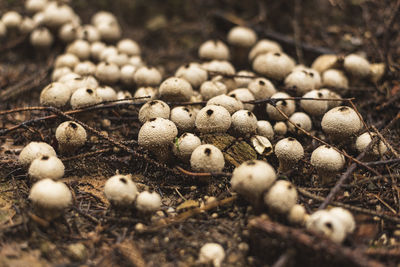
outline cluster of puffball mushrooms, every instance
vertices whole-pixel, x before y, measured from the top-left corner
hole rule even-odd
[[[141,57],[140,45],[132,39],[121,39],[122,33],[116,17],[111,13],[102,10],[91,17],[91,24],[82,25],[79,16],[65,3],[43,0],[27,0],[25,9],[33,17],[24,17],[13,11],[3,14],[0,24],[0,37],[17,32],[29,33],[31,44],[38,49],[49,48],[56,37],[67,44],[65,52],[56,58],[50,84],[43,89],[40,95],[40,104],[64,109],[80,109],[106,101],[124,100],[128,102],[138,102],[134,98],[149,97],[138,112],[138,119],[142,125],[138,134],[138,144],[161,161],[166,161],[172,157],[190,165],[194,172],[220,173],[226,166],[223,152],[213,144],[204,143],[201,138],[205,134],[229,134],[249,140],[257,153],[262,156],[274,153],[280,162],[277,171],[267,161],[257,160],[246,161],[235,168],[231,180],[232,189],[255,206],[265,208],[272,213],[285,215],[290,223],[304,226],[308,229],[325,235],[339,244],[355,229],[355,222],[351,213],[343,208],[321,210],[309,215],[298,201],[296,186],[285,180],[277,180],[277,172],[283,173],[294,168],[304,156],[303,145],[294,136],[302,137],[303,131],[310,132],[318,120],[324,133],[333,143],[353,145],[361,154],[372,140],[373,134],[365,131],[360,115],[351,107],[343,104],[340,93],[346,92],[350,83],[366,79],[376,83],[382,76],[385,68],[382,63],[371,64],[361,55],[323,55],[316,58],[311,67],[299,65],[274,41],[265,39],[258,40],[257,34],[250,28],[239,26],[232,28],[227,35],[228,45],[220,40],[208,40],[199,46],[198,55],[202,62],[193,62],[180,66],[172,77],[164,77],[162,70],[145,64]],[[31,142],[20,153],[19,160],[22,165],[29,166],[29,177],[37,181],[31,189],[30,198],[39,213],[45,218],[51,219],[59,215],[72,204],[72,195],[66,184],[56,181],[64,176],[64,166],[51,145],[40,142]],[[134,206],[143,213],[149,213],[159,210],[163,203],[160,195],[146,191],[139,193],[130,175],[116,174],[105,183],[104,194],[114,207],[125,207]],[[324,185],[331,183],[345,166],[346,158],[333,147],[322,144],[312,152],[310,161]],[[85,128],[75,121],[66,121],[59,125],[55,133],[60,154],[73,154],[86,143],[87,135]],[[221,245],[211,243],[202,248],[199,260],[219,266],[225,256]],[[263,113],[268,120],[258,120],[253,111],[256,100],[277,99],[274,103],[268,102]],[[366,153],[369,158],[381,157],[387,150],[384,142],[380,142]],[[236,71],[232,62],[242,65],[250,63],[253,69]],[[131,91],[117,90],[122,87],[136,89]],[[297,103],[291,96],[304,97]],[[167,103],[184,103],[172,106]],[[282,91],[276,88],[279,83]]]

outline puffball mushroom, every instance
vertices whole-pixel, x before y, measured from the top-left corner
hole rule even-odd
[[[208,71],[211,72],[215,72],[222,75],[234,75],[235,73],[235,69],[233,65],[228,61],[222,60],[212,60],[205,65],[205,67],[203,63],[203,67]]]
[[[273,148],[271,143],[267,137],[262,136],[258,135],[255,135],[250,138],[250,140],[252,145],[255,151],[260,155],[267,156],[273,152]]]
[[[103,100],[101,101],[112,101],[117,100],[117,94],[115,90],[111,87],[107,86],[100,86],[96,88],[97,95]]]
[[[119,52],[125,54],[129,56],[137,56],[141,54],[141,50],[139,45],[138,44],[138,43],[131,39],[122,39],[124,40],[120,40],[117,44],[117,48]]]
[[[43,155],[33,160],[29,168],[28,173],[31,179],[37,180],[41,180],[47,178],[55,180],[57,180],[63,177],[65,168],[64,165],[61,160],[56,157],[57,156],[51,156]]]
[[[264,203],[272,210],[278,213],[283,214],[288,213],[291,209],[296,203],[298,198],[298,194],[296,189],[294,185],[288,181],[280,180],[275,182],[272,186],[267,192],[264,196]]]
[[[196,114],[191,107],[181,106],[177,106],[172,109],[171,112],[170,116],[170,120],[174,122],[180,132],[187,132],[192,131],[195,127]]]
[[[25,9],[30,13],[36,13],[40,11],[44,10],[48,2],[47,0],[27,0],[25,3]]]
[[[330,136],[335,140],[339,141],[343,141],[352,136],[356,134],[362,129],[363,125],[361,120],[355,110],[347,106],[339,106],[332,109],[325,113],[322,119],[321,124],[323,131]]]
[[[138,88],[134,94],[134,98],[140,98],[147,97],[149,98],[135,100],[140,102],[144,100],[152,100],[155,98],[157,89],[153,87],[147,86],[149,87],[142,87]]]
[[[39,27],[41,28],[37,28],[33,31],[32,32],[30,36],[30,42],[33,47],[41,49],[42,48],[47,48],[51,46],[53,42],[53,38],[54,39],[51,33],[48,29],[44,27]]]
[[[299,135],[303,135],[304,133],[295,127],[292,123],[308,132],[311,131],[312,127],[312,123],[311,119],[306,113],[302,112],[294,112],[289,118],[289,120],[293,123],[287,122],[289,132],[291,132]]]
[[[31,142],[23,148],[19,155],[18,159],[19,163],[25,166],[29,165],[35,159],[41,156],[56,156],[56,153],[53,147],[43,142]]]
[[[30,33],[35,29],[37,25],[36,26],[32,18],[28,17],[24,17],[20,25],[19,24],[19,29],[22,34],[26,34]]]
[[[289,116],[292,115],[295,111],[296,106],[294,100],[288,100],[284,99],[276,102],[276,107],[272,106],[274,105],[268,104],[266,106],[266,110],[270,119],[274,120],[278,120],[278,121],[287,119],[276,109],[279,108],[285,115]],[[278,92],[271,96],[271,99],[280,98],[290,98],[291,96],[287,94],[282,92]]]
[[[1,20],[8,30],[9,29],[18,29],[22,21],[22,17],[18,12],[14,11],[9,11],[5,13],[4,13],[1,19]]]
[[[242,136],[255,133],[257,129],[257,119],[255,115],[250,111],[246,110],[239,110],[232,115],[232,122],[231,127],[234,133],[235,133],[240,136]]]
[[[72,94],[70,102],[71,106],[73,109],[77,109],[92,105],[94,105],[101,102],[102,100],[97,94],[96,90],[91,88],[83,87],[78,89]]]
[[[326,184],[334,180],[339,171],[344,167],[345,161],[344,156],[331,147],[326,145],[322,145],[313,151],[311,155],[311,163],[316,169],[322,181],[322,183]]]
[[[40,98],[40,104],[45,106],[62,107],[66,106],[67,105],[69,101],[71,96],[71,92],[70,88],[62,83],[54,82],[47,86],[41,91]]]
[[[121,67],[129,63],[129,57],[125,54],[118,53],[114,54],[108,55],[105,61],[109,63],[112,63],[118,66],[119,67]]]
[[[192,153],[197,147],[201,145],[201,141],[199,137],[198,137],[194,134],[185,132],[175,141],[172,150],[175,156],[184,161],[189,161]]]
[[[230,56],[229,48],[228,48],[226,44],[219,40],[209,40],[200,45],[198,52],[198,54],[201,59],[208,60],[228,60]]]
[[[263,193],[270,188],[277,178],[276,173],[274,169],[271,165],[264,161],[258,160],[251,160],[243,163],[234,169],[230,183],[231,183],[232,189],[249,201],[254,204],[257,204],[260,200]]]
[[[324,99],[336,99],[340,100],[342,99],[340,95],[328,89],[324,88],[319,90],[322,94]],[[330,101],[326,101],[328,105],[328,110],[332,109],[333,108],[341,105],[342,103],[342,101],[328,100]]]
[[[255,100],[254,96],[253,95],[249,89],[245,88],[237,88],[229,93],[228,96],[231,96],[242,102],[251,101]],[[244,109],[251,111],[254,109],[254,104],[244,103],[243,106]]]
[[[120,71],[120,77],[121,81],[123,84],[131,86],[134,85],[134,80],[133,76],[137,69],[137,67],[128,64],[123,66],[122,67]]]
[[[329,69],[322,73],[322,85],[325,87],[329,87],[347,89],[349,85],[349,84],[348,80],[343,71],[342,71],[335,69]]]
[[[202,133],[224,133],[228,130],[231,125],[231,118],[230,114],[224,107],[215,105],[207,105],[198,112],[196,118],[195,125],[198,130]]]
[[[182,78],[189,82],[193,88],[198,88],[201,84],[207,80],[208,76],[208,75],[207,71],[202,68],[200,64],[196,63],[192,63],[179,67],[178,69],[175,73],[175,77]]]
[[[210,264],[210,263],[215,267],[220,267],[223,260],[224,260],[225,256],[225,252],[223,248],[220,244],[214,243],[207,243],[201,247],[199,254],[199,262],[203,264]]]
[[[120,78],[120,71],[119,67],[115,64],[106,62],[102,62],[97,65],[95,75],[97,79],[102,82],[108,84],[113,84],[117,82]]]
[[[234,97],[235,96],[230,96],[223,94],[214,97],[208,100],[207,105],[215,105],[224,107],[230,114],[232,114],[239,110],[243,109],[243,103],[239,100]]]
[[[120,38],[122,33],[121,34],[121,29],[119,24],[115,21],[111,22],[102,22],[96,25],[95,25],[101,37],[101,41],[102,40],[106,42],[114,42]]]
[[[80,28],[79,28],[77,36],[78,38],[89,42],[90,43],[100,41],[101,38],[100,33],[96,27],[92,25],[85,25]]]
[[[278,122],[277,121],[273,127],[274,131],[274,132],[276,135],[280,135],[282,136],[286,135],[287,131],[287,126],[285,122],[279,121]]]
[[[328,109],[328,101],[316,100],[301,100],[300,103],[301,108],[307,113],[311,115],[318,116],[320,116],[324,114]],[[302,96],[302,98],[310,98],[323,99],[325,98],[323,93],[319,90],[311,90]]]
[[[72,94],[76,92],[76,90],[83,87],[92,88],[97,88],[98,86],[98,81],[93,76],[87,75],[89,76],[86,76],[70,79],[66,81],[61,81],[65,78],[64,77],[60,78],[59,82],[62,82],[69,87],[72,93]]]
[[[267,79],[263,78],[256,78],[249,83],[247,87],[254,96],[255,99],[258,100],[268,98],[270,97],[277,92],[274,85]]]
[[[142,86],[158,86],[160,83],[162,79],[162,75],[161,74],[155,67],[150,67],[144,66],[139,68],[138,68],[134,75],[134,80],[137,85]]]
[[[95,74],[96,69],[96,65],[90,61],[84,61],[79,63],[75,66],[75,67],[73,71],[78,74],[82,76],[93,75]]]
[[[281,140],[276,143],[274,150],[277,157],[279,161],[279,170],[280,172],[284,172],[290,170],[290,169],[295,167],[297,162],[304,156],[304,150],[300,142],[299,142],[294,138],[290,137]]]
[[[328,212],[334,217],[340,221],[341,221],[344,227],[344,229],[346,232],[346,233],[350,234],[354,232],[356,225],[354,218],[350,211],[340,207],[335,207],[328,210]]]
[[[192,87],[189,82],[183,79],[176,77],[171,77],[162,82],[161,84],[158,91],[160,99],[162,99],[168,101],[189,101],[192,95],[193,95],[193,91]]]
[[[314,213],[307,219],[306,223],[306,227],[308,230],[316,232],[324,235],[336,243],[341,243],[346,237],[346,231],[344,226],[342,222],[329,212],[325,210],[319,210]]]
[[[147,191],[143,191],[137,196],[135,204],[137,209],[142,212],[147,213],[149,213],[154,212],[160,209],[162,203],[161,202],[161,198],[159,194],[155,192],[151,193]]]
[[[266,77],[271,78],[277,80],[283,80],[292,70],[295,66],[294,60],[284,53],[280,52],[269,52],[269,53],[258,55],[254,60],[252,65],[254,70],[259,73],[266,76]]]
[[[312,69],[314,69],[320,73],[322,73],[329,69],[336,68],[338,67],[338,62],[339,64],[340,60],[338,56],[333,54],[325,54],[318,56],[314,61],[311,66]]]
[[[305,71],[306,70],[297,70],[299,71],[295,71],[291,72],[288,76],[287,75],[284,81],[285,87],[288,89],[294,89],[298,95],[302,95],[312,90],[317,88],[316,83],[313,77],[314,75],[313,73]]]
[[[104,188],[104,192],[106,197],[111,204],[117,207],[128,207],[133,204],[138,194],[138,191],[136,186],[132,179],[131,175],[115,175],[108,179],[105,184]]]
[[[228,93],[227,92],[227,88],[225,84],[221,82],[217,81],[206,81],[202,83],[200,87],[200,94],[202,95],[203,99],[207,101],[208,100],[216,96],[217,96]]]
[[[270,122],[265,120],[258,120],[257,123],[257,134],[263,136],[267,137],[269,140],[273,140],[274,134],[274,130]]]
[[[245,70],[240,70],[242,71],[238,71],[236,74],[237,77],[234,77],[234,81],[237,88],[246,87],[248,87],[249,83],[251,83],[256,77],[255,73],[251,71]]]
[[[90,54],[92,59],[99,60],[100,58],[101,53],[106,49],[106,44],[102,42],[98,41],[96,42],[91,43],[90,50]]]
[[[59,146],[59,150],[66,153],[73,152],[78,148],[83,146],[87,139],[87,134],[85,129],[79,124],[73,121],[65,121],[58,126],[55,133],[56,138]]]
[[[257,36],[254,30],[247,27],[240,26],[236,26],[231,29],[228,33],[227,37],[228,43],[232,46],[233,52],[233,61],[239,64],[246,64],[248,54],[251,47],[255,44],[257,40]]]
[[[288,221],[292,224],[301,225],[305,224],[306,219],[308,215],[307,214],[305,209],[302,205],[298,204],[295,204],[289,211],[288,216],[287,214]]]
[[[353,76],[357,78],[363,78],[367,77],[370,73],[370,63],[364,58],[358,55],[354,54],[350,54],[350,55],[345,56],[343,66],[347,73],[349,73]]]
[[[372,140],[372,136],[376,136],[376,133],[372,133],[366,132],[356,138],[356,148],[359,153],[361,153],[365,151],[367,155],[371,158],[375,158],[380,157],[387,152],[387,147],[384,142],[380,140],[373,146],[367,151],[366,150],[366,149]]]
[[[65,43],[69,43],[77,39],[79,27],[76,25],[72,23],[66,23],[60,28],[58,32],[58,36],[62,42],[63,41]]]
[[[33,185],[30,191],[29,198],[32,202],[34,206],[36,212],[39,216],[43,217],[47,220],[51,220],[62,215],[64,210],[69,207],[72,203],[72,195],[69,189],[65,184],[61,182],[57,182],[50,179],[42,179]]]
[[[209,172],[213,173],[222,171],[225,165],[224,157],[221,151],[216,147],[210,144],[204,144],[206,145],[201,145],[195,148],[191,155],[190,159],[190,163],[191,167],[194,171],[203,172]]]
[[[69,53],[76,55],[80,60],[87,60],[90,56],[90,43],[84,40],[75,40],[75,41],[68,45],[66,49],[66,52]]]
[[[71,69],[71,70],[75,68],[75,67],[80,61],[78,57],[74,54],[69,53],[65,53],[56,57],[54,65],[55,68],[67,67]]]
[[[370,64],[370,81],[374,83],[375,83],[379,82],[382,78],[385,72],[385,64],[383,63],[372,63],[374,64]],[[1,37],[1,33],[0,34]],[[1,29],[0,31],[1,32]]]
[[[62,67],[60,68],[55,68],[52,73],[51,78],[52,81],[57,81],[63,76],[66,74],[70,73],[73,71],[68,67]]]
[[[248,57],[250,62],[252,62],[258,55],[265,54],[269,52],[282,52],[282,49],[280,45],[276,42],[271,40],[265,39],[261,39],[254,45],[249,53]]]
[[[169,119],[170,115],[170,107],[164,102],[160,100],[151,100],[146,103],[140,108],[138,116],[139,120],[142,124],[151,119],[155,118],[160,117],[160,118]]]

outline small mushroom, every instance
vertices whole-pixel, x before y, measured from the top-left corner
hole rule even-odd
[[[77,38],[78,34],[78,29],[79,29],[78,25],[76,25],[72,23],[67,23],[63,25],[61,25],[63,26],[59,29],[58,34],[59,39],[65,43],[69,43],[73,41]]]
[[[255,99],[258,100],[268,98],[270,97],[277,92],[274,85],[267,79],[263,78],[256,78],[249,83],[247,87],[254,96]]]
[[[273,127],[274,131],[274,133],[277,135],[283,136],[286,135],[287,131],[287,127],[286,123],[282,121],[278,121],[278,123],[277,121]]]
[[[257,134],[268,138],[269,140],[273,140],[274,134],[274,130],[270,122],[265,120],[258,120],[257,123]]]
[[[121,81],[124,85],[128,85],[130,86],[134,85],[134,73],[135,73],[137,69],[138,68],[129,64],[128,64],[123,66],[122,65],[120,72],[120,77]]]
[[[92,105],[94,105],[101,102],[102,100],[97,94],[96,90],[91,88],[83,87],[78,89],[72,94],[70,102],[71,106],[73,109],[77,109]]]
[[[70,53],[66,53],[58,56],[57,57],[54,64],[55,68],[67,67],[71,69],[74,69],[76,65],[80,62],[78,57],[75,55]]]
[[[248,57],[250,62],[252,62],[258,55],[265,54],[271,52],[278,52],[278,53],[282,52],[282,49],[280,45],[276,42],[271,40],[265,39],[261,39],[254,45],[249,53],[249,55]]]
[[[324,54],[322,55],[321,55],[315,59],[311,66],[312,69],[314,69],[320,73],[322,73],[329,69],[336,68],[337,68],[340,62],[341,61],[337,55],[331,54]]]
[[[382,78],[385,72],[385,64],[383,63],[372,63],[374,64],[370,64],[370,81],[374,83],[378,83]],[[1,37],[1,33],[0,35]]]
[[[191,107],[181,106],[176,106],[178,107],[174,107],[171,111],[170,120],[174,122],[180,132],[188,132],[192,131],[195,127],[196,114]]]
[[[348,54],[344,59],[343,65],[344,69],[354,77],[359,78],[363,78],[367,77],[370,73],[370,63],[364,58],[358,55],[354,54]]]
[[[296,128],[292,123],[308,132],[310,132],[312,128],[312,123],[311,119],[306,113],[300,112],[294,112],[289,118],[289,120],[293,123],[287,122],[289,132],[294,133],[299,135],[303,135],[304,133]]]
[[[196,118],[195,125],[198,130],[202,133],[224,133],[230,128],[231,124],[231,117],[228,111],[224,107],[215,105],[207,105],[198,112]]]
[[[114,64],[121,68],[122,67],[127,64],[129,64],[129,58],[126,54],[116,53],[115,54],[111,54],[107,56],[105,62],[107,62],[111,64]]]
[[[346,234],[345,227],[342,222],[329,212],[325,210],[320,210],[310,215],[306,222],[306,228],[310,231],[325,235],[328,238],[337,243],[341,243],[346,238]]]
[[[296,189],[294,185],[288,181],[280,180],[275,182],[272,186],[267,192],[264,197],[264,202],[271,210],[276,212],[282,214],[288,213],[291,209],[296,203],[298,198],[298,194]]]
[[[90,55],[90,43],[84,40],[78,40],[80,39],[76,40],[67,46],[66,51],[68,53],[76,55],[80,60],[85,60],[89,59]]]
[[[101,38],[100,33],[96,27],[92,25],[85,25],[78,29],[77,38],[90,42],[89,43],[97,42],[100,41]]]
[[[366,155],[371,159],[377,158],[382,156],[383,155],[387,152],[387,147],[384,142],[380,140],[373,146],[367,151],[365,151],[366,149],[372,140],[372,137],[377,135],[374,133],[365,132],[356,139],[356,149],[357,149],[359,153],[366,152]]]
[[[120,53],[125,54],[129,56],[138,56],[141,54],[141,50],[139,45],[138,44],[138,43],[133,40],[129,39],[122,39],[124,40],[120,40],[117,44],[117,48]]]
[[[175,156],[184,161],[187,162],[189,161],[192,153],[197,147],[201,145],[201,141],[200,138],[195,135],[191,133],[186,132],[181,135],[177,140],[175,140],[172,150]]]
[[[308,216],[305,209],[302,205],[298,204],[296,204],[289,210],[288,217],[287,215],[288,220],[291,224],[300,225],[304,225]]]
[[[283,98],[283,100],[278,100],[275,104],[275,106],[271,105],[272,104],[267,104],[266,109],[267,112],[269,117],[273,120],[278,120],[278,121],[287,119],[276,109],[279,108],[285,115],[289,116],[291,115],[295,112],[296,106],[295,101],[286,99],[284,98],[290,98],[291,96],[287,94],[282,92],[278,92],[271,96],[271,99],[279,98],[277,99]]]
[[[199,262],[203,264],[211,264],[215,267],[220,267],[225,257],[225,253],[224,249],[220,244],[214,243],[207,243],[201,247],[199,254]]]
[[[18,159],[19,163],[25,166],[30,165],[33,160],[41,156],[56,156],[56,153],[52,146],[48,145],[47,143],[41,142],[30,142],[29,144],[24,147],[20,153],[20,154]]]
[[[254,60],[252,65],[254,70],[259,73],[266,76],[266,77],[271,78],[277,80],[283,80],[292,70],[295,66],[294,60],[284,53],[280,52],[269,52],[269,53],[258,55]]]
[[[247,161],[235,168],[232,174],[231,183],[232,189],[249,201],[254,204],[258,204],[261,199],[263,193],[270,188],[276,179],[276,173],[274,169],[271,165],[264,161],[258,160],[250,160],[252,161]]]
[[[71,121],[67,121],[60,124],[57,128],[55,134],[59,146],[59,150],[63,153],[69,153],[74,152],[77,148],[82,147],[85,143],[87,138],[87,134],[85,129],[79,124],[75,122]]]
[[[287,76],[286,77],[284,81],[285,87],[288,89],[294,89],[298,95],[302,95],[314,89],[317,89],[317,85],[313,77],[315,75],[311,72],[310,72],[303,70],[296,70],[298,71],[293,71]]]
[[[253,95],[249,89],[245,88],[237,88],[229,93],[228,96],[229,96],[233,97],[242,102],[251,101],[255,100],[255,99]],[[244,103],[243,106],[244,109],[251,111],[254,109],[254,104],[246,103]]]
[[[114,42],[121,38],[122,33],[121,32],[121,28],[117,21],[113,21],[109,22],[103,21],[96,25],[95,25],[100,35],[102,40],[106,42]]]
[[[104,192],[106,197],[111,204],[117,207],[128,207],[133,204],[138,194],[138,191],[136,186],[132,179],[131,175],[115,175],[108,179],[105,184],[104,188]]]
[[[226,44],[219,40],[209,40],[200,45],[198,52],[199,57],[205,60],[228,60],[230,56],[229,48],[228,48]]]
[[[81,62],[76,65],[73,70],[73,72],[77,73],[79,75],[83,76],[94,75],[96,71],[96,65],[90,61],[86,60],[86,61]]]
[[[335,69],[329,69],[322,73],[322,85],[325,87],[331,87],[336,88],[347,89],[349,85],[348,79],[342,71]]]
[[[159,194],[155,192],[151,193],[147,191],[143,191],[137,196],[135,204],[137,209],[142,212],[145,213],[151,213],[156,211],[160,209],[162,203],[161,202],[161,198]]]
[[[235,87],[240,88],[248,87],[248,86],[256,77],[255,73],[251,71],[245,70],[241,70],[236,73],[236,77],[234,77]]]
[[[344,156],[331,147],[326,145],[322,145],[313,151],[311,157],[311,163],[316,169],[321,179],[323,184],[326,184],[334,180],[338,172],[344,167],[345,161]]]
[[[341,221],[343,225],[346,232],[346,233],[350,234],[354,232],[356,225],[354,218],[350,211],[340,207],[336,207],[329,209],[329,213],[336,218]]]
[[[170,115],[170,108],[167,103],[164,102],[160,100],[151,100],[146,103],[140,108],[138,116],[139,120],[142,124],[151,119],[156,118],[160,118],[169,119]]]
[[[191,154],[190,163],[191,167],[194,171],[203,172],[209,172],[213,173],[222,171],[225,165],[224,157],[221,151],[216,147],[210,144],[207,144],[198,146]]]
[[[100,86],[96,88],[97,95],[104,101],[112,101],[117,100],[117,94],[115,90],[112,87],[108,86]]]
[[[247,27],[241,26],[236,26],[231,29],[228,33],[227,38],[228,42],[232,47],[233,53],[233,61],[237,64],[242,65],[246,64],[249,52],[251,47],[256,43],[257,39],[257,35],[254,30]]]
[[[51,156],[43,155],[39,157],[32,161],[29,168],[28,173],[31,179],[38,180],[46,179],[47,178],[55,180],[57,180],[63,177],[65,168],[64,165],[61,160],[56,157],[57,156]]]
[[[41,27],[40,28],[36,28],[35,30],[31,32],[30,38],[30,42],[33,47],[40,49],[45,49],[50,47],[53,43],[54,38],[53,37],[51,33],[47,28]]]
[[[70,206],[72,202],[72,195],[68,187],[64,183],[60,182],[56,182],[52,180],[47,178],[48,179],[43,179],[35,183],[32,187],[30,191],[29,198],[32,202],[34,206],[36,213],[47,220],[51,220],[56,218],[62,215],[64,210]]]
[[[62,107],[66,106],[69,102],[71,96],[71,92],[70,88],[62,83],[54,82],[47,86],[43,89],[40,95],[40,104],[45,106]]]
[[[48,2],[47,0],[28,0],[26,1],[25,2],[25,9],[30,13],[36,13],[41,11],[44,10]]]
[[[115,64],[106,62],[102,62],[97,65],[95,75],[99,80],[100,81],[107,84],[113,84],[117,82],[120,78],[120,71],[119,67]]]
[[[232,114],[239,110],[244,109],[243,103],[239,100],[234,97],[235,96],[230,96],[223,94],[211,98],[207,103],[207,107],[209,105],[215,105],[224,107],[230,114]]]
[[[193,95],[193,91],[192,87],[189,82],[183,79],[176,77],[171,77],[167,79],[160,85],[159,90],[160,91],[158,91],[160,99],[162,99],[168,101],[189,101],[192,95]]]
[[[190,83],[193,88],[197,88],[208,79],[208,75],[207,71],[202,68],[200,64],[196,63],[191,63],[180,67],[178,69],[175,73],[176,77],[184,79]]]
[[[106,44],[100,41],[96,41],[98,42],[93,42],[90,47],[90,54],[91,58],[95,59],[96,60],[100,60],[100,56],[106,48]]]
[[[235,73],[235,69],[233,65],[228,61],[224,60],[213,60],[204,65],[203,63],[203,68],[210,72],[214,72],[221,75],[234,75]]]
[[[244,136],[246,135],[255,133],[257,129],[257,119],[255,115],[250,111],[246,110],[240,110],[235,112],[232,116],[232,122],[231,127],[234,133],[235,133],[239,136]]]
[[[321,124],[323,131],[337,141],[344,141],[350,137],[358,133],[362,129],[363,125],[361,120],[359,116],[354,109],[346,106],[339,106],[332,109],[325,113],[322,119]]]
[[[206,81],[202,83],[200,87],[200,93],[202,96],[204,100],[208,100],[214,97],[228,93],[227,92],[227,88],[225,84],[221,82],[217,81]]]
[[[324,99],[336,99],[339,101],[331,100],[327,101],[328,106],[328,110],[332,109],[333,108],[341,105],[342,103],[341,99],[342,99],[340,95],[328,89],[324,88],[319,90],[322,94]]]
[[[18,29],[22,21],[22,17],[18,12],[14,11],[9,11],[5,13],[4,13],[1,19],[2,23],[6,26],[7,29]]]
[[[250,140],[253,147],[259,155],[267,156],[273,152],[272,144],[271,143],[268,139],[268,138],[263,136],[258,135],[252,136]]]
[[[301,108],[310,115],[319,116],[323,115],[328,109],[328,101],[318,100],[301,100],[300,103]],[[311,90],[302,96],[302,98],[310,98],[323,99],[325,98],[323,93],[319,90]]]
[[[149,87],[150,86],[146,87],[142,87],[138,88],[134,94],[134,98],[140,98],[147,97],[144,99],[139,99],[135,101],[141,102],[144,100],[152,100],[155,98],[157,89],[153,87]]]
[[[143,66],[143,67],[138,68],[134,75],[134,80],[137,85],[142,86],[158,86],[160,83],[162,79],[162,75],[161,74],[156,68]]]
[[[288,171],[296,166],[296,164],[304,155],[304,150],[301,144],[294,138],[290,137],[281,140],[276,143],[274,150],[277,157],[279,161],[279,170],[280,172],[284,172]]]

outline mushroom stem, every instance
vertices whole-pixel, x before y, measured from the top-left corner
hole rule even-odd
[[[336,178],[336,173],[328,170],[319,170],[317,171],[322,183],[322,184],[326,185],[332,183]]]
[[[289,170],[294,167],[297,161],[281,159],[279,159],[279,166],[278,170],[280,173],[289,171]]]

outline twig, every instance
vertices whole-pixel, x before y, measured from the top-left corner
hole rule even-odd
[[[400,155],[399,154],[391,145],[378,130],[375,126],[372,126],[372,127],[374,131],[386,146],[392,153],[392,154],[398,158],[400,158]]]
[[[197,173],[188,171],[179,166],[176,166],[176,170],[177,169],[183,173],[190,176],[199,176],[203,177],[214,176],[224,176],[229,177],[233,174],[229,173],[222,172],[214,173]]]
[[[371,166],[386,164],[400,163],[398,162],[400,162],[400,158],[397,158],[393,159],[385,160],[369,162],[365,162],[366,165]]]
[[[288,266],[288,264],[293,257],[296,252],[292,249],[288,249],[285,253],[282,254],[279,258],[272,266],[273,267],[283,267]]]

